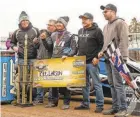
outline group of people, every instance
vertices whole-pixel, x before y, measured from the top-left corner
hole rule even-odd
[[[117,17],[117,7],[112,4],[108,4],[105,6],[100,6],[101,10],[103,10],[103,14],[105,18],[108,22],[104,28],[102,34],[102,30],[98,26],[98,24],[94,22],[94,16],[90,13],[85,13],[79,16],[83,26],[78,32],[78,41],[76,41],[73,35],[67,30],[67,26],[69,21],[69,17],[65,16],[61,17],[56,20],[50,19],[47,25],[47,29],[39,30],[32,25],[26,12],[21,12],[19,19],[19,29],[14,32],[12,36],[11,43],[11,47],[18,55],[18,64],[23,65],[24,61],[24,46],[25,34],[29,35],[28,36],[28,64],[33,64],[35,59],[43,59],[60,58],[65,59],[71,56],[86,56],[86,85],[83,89],[83,100],[81,104],[77,107],[75,107],[75,110],[86,110],[90,109],[90,100],[89,96],[90,92],[90,75],[93,80],[96,96],[96,101],[95,99],[96,106],[95,113],[102,113],[106,115],[111,115],[115,114],[115,117],[121,117],[127,115],[127,106],[124,88],[121,76],[119,74],[111,63],[106,59],[106,65],[108,73],[108,80],[110,85],[112,97],[112,108],[108,110],[103,111],[104,101],[104,96],[101,83],[99,76],[99,65],[98,67],[99,59],[104,56],[103,52],[113,38],[117,39],[116,40],[122,56],[125,61],[127,61],[128,55],[128,28],[125,22],[122,18]],[[50,88],[48,99],[48,104],[44,107],[49,108],[58,106],[59,95],[60,91],[64,96],[64,105],[62,109],[70,109],[70,100],[71,96],[70,91],[66,88],[59,88]],[[36,99],[43,102],[44,92],[44,88],[37,88],[37,94]]]

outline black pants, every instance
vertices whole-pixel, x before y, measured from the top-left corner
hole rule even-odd
[[[54,104],[58,105],[59,95],[59,91],[61,95],[62,93],[64,97],[63,102],[64,100],[64,105],[69,105],[70,103],[71,95],[70,90],[69,90],[66,88],[52,88],[52,95],[51,99]]]

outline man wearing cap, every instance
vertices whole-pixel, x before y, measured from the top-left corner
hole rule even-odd
[[[26,13],[25,11],[22,11],[19,17],[19,29],[15,30],[12,36],[11,43],[11,47],[18,55],[18,64],[20,65],[24,65],[24,47],[25,35],[27,34],[28,37],[27,42],[28,43],[27,48],[27,54],[28,64],[31,65],[32,65],[34,61],[37,57],[37,50],[38,44],[34,43],[35,38],[38,38],[39,34],[39,30],[37,28],[33,27],[29,19],[29,17]],[[20,79],[22,80],[23,73],[21,71],[20,76],[21,74]],[[24,70],[19,70],[22,71]],[[34,97],[34,92],[33,95]]]
[[[103,10],[103,14],[105,18],[108,22],[108,23],[104,28],[103,35],[104,33],[104,45],[102,50],[98,55],[99,58],[103,56],[103,51],[109,44],[112,40],[113,39],[115,38],[118,46],[120,50],[122,56],[125,61],[127,60],[128,56],[128,28],[124,20],[116,16],[117,12],[117,10],[116,6],[112,4],[108,4],[108,5],[99,7]],[[122,78],[119,74],[118,72],[108,60],[107,59],[106,65],[108,72],[108,79],[111,89],[112,99],[113,103],[112,104],[112,108],[109,110],[103,112],[103,114],[108,115],[116,114],[115,115],[115,117],[122,117],[126,115],[127,115],[127,110],[126,95],[124,90],[124,86],[123,83]]]
[[[66,59],[69,56],[74,56],[76,53],[76,42],[75,40],[70,33],[70,32],[67,31],[67,28],[66,28],[69,21],[69,17],[67,16],[62,17],[58,18],[56,25],[56,27],[57,31],[52,34],[51,36],[53,43],[53,51],[52,58],[62,58],[62,60]],[[46,105],[47,109],[49,107],[56,107],[57,105],[59,96],[58,95],[58,91],[60,91],[64,96],[64,107],[63,105],[62,109],[69,109],[70,105],[70,96],[71,98],[70,91],[66,88],[52,88],[52,100],[51,104]]]
[[[96,108],[95,112],[97,113],[101,113],[103,109],[104,101],[104,97],[101,82],[99,76],[99,69],[98,62],[99,64],[98,54],[101,50],[104,42],[103,39],[103,35],[101,30],[96,23],[93,22],[93,18],[92,14],[88,13],[83,14],[85,15],[80,15],[79,17],[82,21],[83,28],[80,29],[78,33],[78,54],[76,55],[81,56],[86,56],[86,87],[83,88],[83,101],[80,106],[76,107],[75,106],[75,110],[80,110],[89,109],[90,101],[89,96],[90,92],[90,77],[91,77],[93,80],[94,85],[95,89],[96,97]],[[89,77],[89,74],[91,76]]]

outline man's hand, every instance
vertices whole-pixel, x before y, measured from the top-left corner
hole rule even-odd
[[[37,83],[33,83],[33,87],[38,87],[36,88],[41,87],[41,85]]]
[[[62,56],[62,61],[64,61],[67,57],[68,56]]]
[[[98,54],[98,58],[100,58],[105,54],[103,52],[99,52]]]
[[[40,39],[46,39],[47,38],[47,34],[44,32],[40,34]]]
[[[93,65],[97,65],[99,63],[99,59],[95,58],[94,57],[92,61]]]
[[[13,49],[17,54],[18,52],[18,47],[13,47]]]
[[[33,41],[33,43],[37,44],[38,42],[39,44],[39,39],[38,38],[34,38]]]

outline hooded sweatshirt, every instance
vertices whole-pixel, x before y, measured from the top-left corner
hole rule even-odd
[[[31,23],[30,23],[28,27],[25,29],[22,28],[20,24],[19,25],[19,29],[14,32],[11,40],[11,48],[13,48],[13,47],[18,45],[19,46],[18,49],[18,57],[23,59],[24,57],[24,48],[25,34],[29,35],[28,36],[27,45],[27,55],[28,59],[33,59],[37,58],[37,48],[39,46],[33,43],[34,38],[38,38],[39,34],[39,30],[37,28],[33,27]]]
[[[98,54],[101,50],[103,46],[104,41],[103,40],[103,35],[101,30],[96,23],[93,23],[92,27],[85,29],[86,28],[81,28],[78,33],[78,56],[86,56],[87,62],[87,63],[91,63],[93,58],[98,58]]]
[[[105,49],[106,49],[106,48],[113,39],[115,38],[115,39],[120,50],[122,56],[124,57],[122,58],[126,60],[128,56],[128,27],[124,20],[120,18],[116,18],[116,19],[111,22],[110,22],[105,26],[103,31],[104,37],[104,45],[102,51]]]

